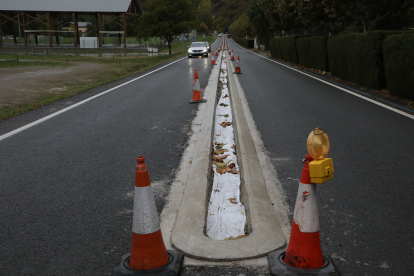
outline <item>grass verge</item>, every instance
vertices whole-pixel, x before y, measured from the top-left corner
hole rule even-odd
[[[145,70],[162,63],[176,58],[182,56],[181,52],[176,54],[145,57],[141,56],[116,58],[108,57],[96,57],[92,58],[86,57],[73,57],[54,55],[44,56],[44,62],[41,56],[33,56],[29,55],[19,56],[22,61],[16,62],[16,56],[11,56],[14,60],[0,61],[0,68],[36,66],[79,66],[79,63],[94,63],[98,65],[100,69],[92,72],[87,75],[87,80],[67,80],[59,81],[59,86],[66,85],[66,91],[45,93],[40,96],[28,102],[4,107],[0,108],[0,122],[26,112],[49,104],[61,99],[67,98],[95,87],[123,78],[141,71]],[[0,55],[0,59],[7,59],[6,55]]]

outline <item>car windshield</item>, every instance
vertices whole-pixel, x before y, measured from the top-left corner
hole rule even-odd
[[[209,42],[204,42],[206,46],[209,46]]]
[[[193,42],[190,47],[204,47],[207,46],[203,43],[205,42]]]

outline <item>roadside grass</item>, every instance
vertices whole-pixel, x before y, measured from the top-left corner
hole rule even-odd
[[[1,61],[0,64],[5,64],[4,66],[14,67],[14,64],[18,64],[19,67],[24,66],[68,66],[73,65],[78,62],[92,62],[101,65],[101,69],[88,74],[88,81],[67,82],[62,81],[61,86],[65,85],[68,90],[61,92],[52,92],[44,94],[38,98],[26,103],[13,105],[0,108],[0,122],[26,112],[52,103],[61,99],[67,98],[95,87],[120,79],[141,71],[145,70],[162,63],[182,56],[179,52],[178,54],[153,56],[149,57],[141,56],[116,58],[108,57],[95,57],[91,58],[85,57],[72,57],[71,61],[66,62],[66,57],[50,55],[49,60],[44,62],[37,58],[40,56],[33,56],[33,61]],[[2,54],[0,59],[5,56]]]

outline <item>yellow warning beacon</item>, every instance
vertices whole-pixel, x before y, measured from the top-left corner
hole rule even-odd
[[[311,183],[321,184],[333,178],[334,169],[333,164],[332,158],[325,158],[328,153],[330,148],[330,144],[328,136],[324,130],[316,128],[309,135],[307,141],[307,149],[309,153],[315,160],[309,163],[309,170],[311,179]]]

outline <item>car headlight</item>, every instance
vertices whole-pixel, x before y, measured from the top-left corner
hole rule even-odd
[[[192,49],[191,51],[189,48],[188,53],[192,53]]]

